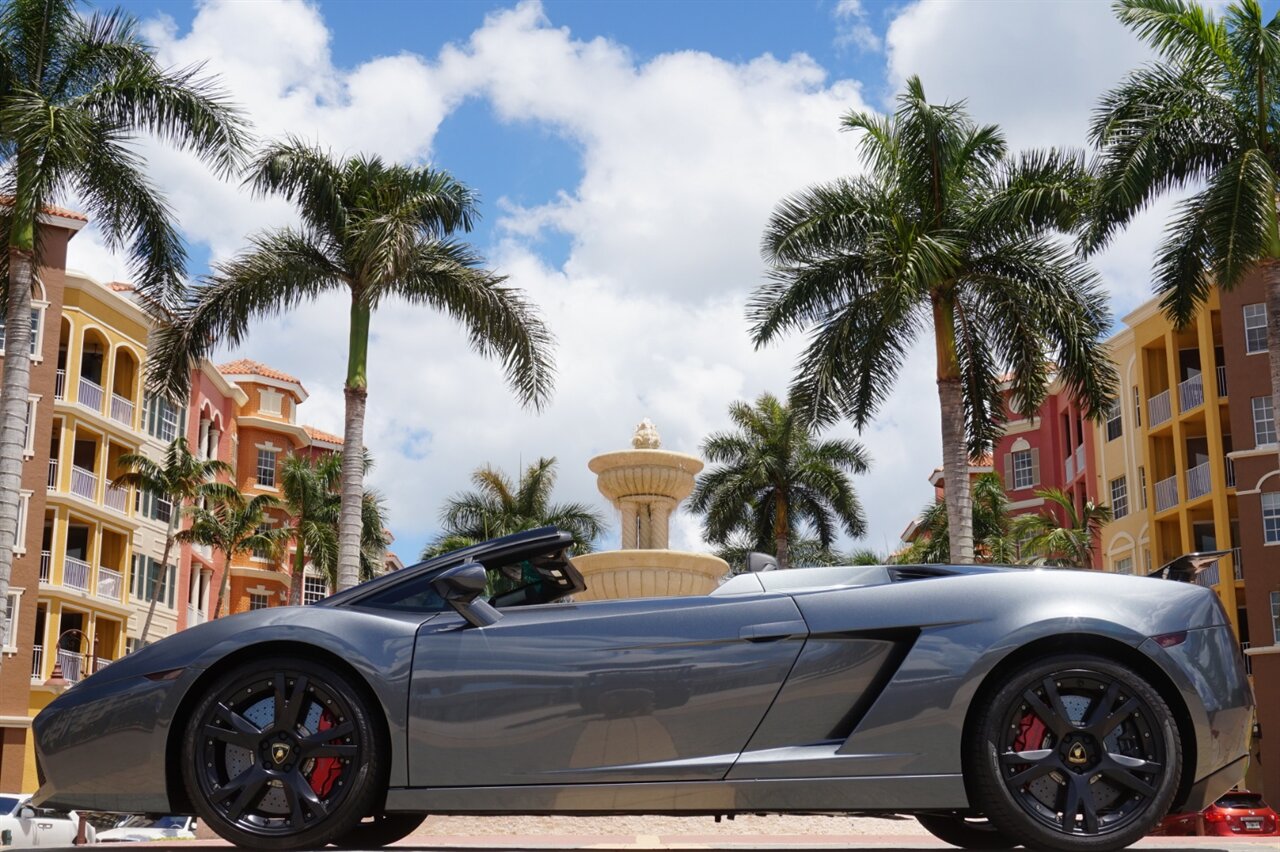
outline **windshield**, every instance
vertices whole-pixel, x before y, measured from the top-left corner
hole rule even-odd
[[[18,797],[8,796],[0,796],[0,815],[10,815],[15,811],[20,800]]]
[[[1243,808],[1248,809],[1252,808],[1256,809],[1262,806],[1262,798],[1260,794],[1252,793],[1240,793],[1234,792],[1225,795],[1218,799],[1215,803],[1219,808]]]

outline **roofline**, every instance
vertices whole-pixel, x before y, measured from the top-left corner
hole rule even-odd
[[[133,314],[132,318],[144,325],[149,332],[156,322],[155,318],[121,292],[112,290],[107,284],[78,269],[65,269],[64,274],[64,286],[71,286],[71,282],[78,279],[90,283],[100,291],[104,300],[113,300],[124,308],[126,312]],[[148,341],[144,338],[141,342],[145,348]],[[83,286],[76,286],[75,289],[84,290]]]
[[[300,382],[292,382],[281,380],[255,373],[222,373],[228,380],[234,382],[254,383],[281,389],[296,391],[298,396],[298,403],[305,402],[309,395]]]
[[[60,214],[42,212],[36,217],[39,223],[65,229],[72,232],[71,236],[68,240],[85,227],[88,223],[87,219],[81,219]]]
[[[242,406],[248,404],[248,395],[243,389],[227,380],[227,379],[210,360],[202,358],[199,369],[217,388],[224,395],[234,400],[236,404]]]

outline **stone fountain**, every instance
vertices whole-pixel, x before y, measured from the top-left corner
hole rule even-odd
[[[727,562],[712,555],[668,550],[670,517],[681,500],[691,494],[695,477],[704,466],[695,456],[661,449],[660,437],[653,423],[646,418],[637,426],[631,449],[602,454],[591,459],[588,468],[598,476],[597,487],[621,514],[621,550],[593,553],[573,558],[573,562],[587,582],[587,591],[574,597],[578,600],[590,600],[669,596],[700,595],[710,593],[730,570]]]

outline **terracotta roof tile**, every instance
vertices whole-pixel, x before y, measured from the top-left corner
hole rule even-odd
[[[42,212],[49,215],[62,217],[86,222],[90,221],[85,214],[69,209],[51,205],[44,207]],[[7,206],[12,203],[13,197],[6,195],[0,195],[0,206]]]
[[[329,433],[312,426],[304,424],[302,427],[308,436],[313,440],[334,444],[341,445],[344,441],[343,437]]]
[[[256,375],[284,382],[292,383],[301,386],[301,381],[295,377],[256,361],[241,358],[219,366],[218,370],[225,375]]]
[[[115,292],[132,292],[136,289],[134,285],[127,282],[118,281],[108,282],[106,286],[111,290]]]

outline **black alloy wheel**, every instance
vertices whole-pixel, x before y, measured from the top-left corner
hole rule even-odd
[[[1181,746],[1172,714],[1158,692],[1137,673],[1112,661],[1089,655],[1065,655],[1031,665],[1007,678],[982,712],[966,751],[976,807],[983,811],[995,827],[1029,847],[1096,852],[1124,848],[1146,834],[1163,817],[1171,802],[1181,770]]]
[[[966,817],[950,814],[915,814],[917,821],[933,836],[949,844],[963,849],[982,850],[1002,850],[1017,847],[1019,843],[993,825],[984,817]]]
[[[204,695],[189,719],[183,750],[184,781],[198,813],[217,834],[237,845],[261,849],[286,850],[322,846],[349,833],[365,815],[379,808],[385,756],[363,694],[342,674],[323,665],[281,656],[242,666],[219,678]]]

